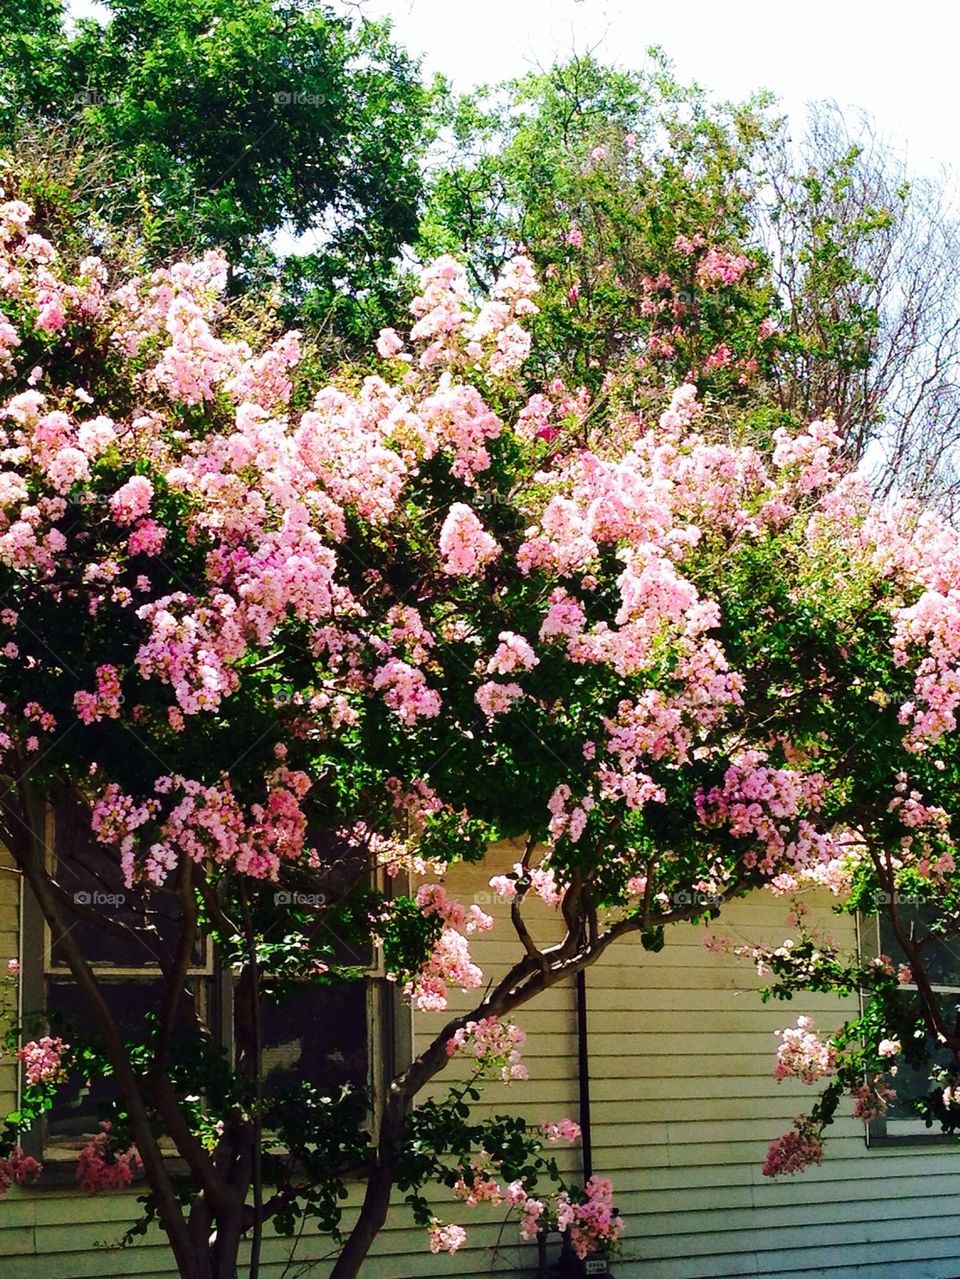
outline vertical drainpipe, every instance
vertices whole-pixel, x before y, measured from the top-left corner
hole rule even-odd
[[[580,969],[575,976],[579,1112],[581,1135],[582,1171],[584,1184],[592,1177],[592,1154],[588,1036],[585,970]],[[547,1257],[547,1237],[545,1233],[537,1232],[538,1260],[537,1279],[550,1279],[550,1276],[582,1274],[582,1264],[575,1257],[567,1235],[563,1235],[561,1254],[555,1267],[549,1268]]]
[[[586,996],[586,975],[584,969],[580,969],[576,975],[577,1051],[578,1058],[579,1118],[582,1135],[581,1140],[583,1175],[585,1184],[592,1175],[592,1155],[589,1064],[587,1009]]]

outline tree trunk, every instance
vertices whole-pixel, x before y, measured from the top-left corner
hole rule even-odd
[[[389,1205],[395,1177],[395,1154],[396,1144],[403,1134],[412,1103],[409,1094],[398,1089],[393,1085],[383,1116],[375,1163],[369,1176],[359,1217],[348,1237],[331,1273],[330,1279],[356,1279],[377,1234],[384,1225]]]

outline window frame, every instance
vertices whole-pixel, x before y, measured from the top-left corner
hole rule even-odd
[[[927,1126],[919,1116],[904,1119],[896,1116],[894,1123],[912,1126],[910,1130],[892,1132],[888,1131],[889,1119],[885,1113],[865,1123],[865,1144],[869,1150],[896,1149],[906,1147],[944,1147],[956,1150],[956,1136]],[[857,935],[858,951],[862,956],[866,953],[864,945],[864,925],[870,921],[873,946],[871,957],[875,958],[884,953],[882,947],[880,914],[873,916],[857,915]],[[936,995],[955,996],[960,1004],[960,985],[952,986],[936,983],[931,988]],[[865,1011],[866,999],[862,989],[859,998],[861,1013]],[[905,983],[904,989],[915,991],[917,986]]]
[[[371,963],[363,969],[367,1058],[367,1085],[371,1099],[370,1116],[371,1141],[377,1141],[388,1080],[408,1067],[413,1060],[414,1040],[413,1009],[402,997],[397,984],[387,979],[381,947],[375,945]],[[53,964],[51,931],[31,888],[21,876],[18,908],[20,976],[18,994],[18,1016],[21,1021],[24,1013],[46,1014],[51,1004],[48,997],[50,982],[74,983],[69,968]],[[227,1048],[231,1065],[235,1065],[235,1049],[230,1014],[236,977],[229,965],[221,961],[212,942],[207,938],[204,964],[190,966],[187,975],[201,983],[206,993],[203,1003],[215,1037]],[[60,1186],[73,1183],[77,1160],[77,1142],[50,1136],[48,1129],[49,1118],[46,1114],[32,1129],[22,1134],[23,1150],[44,1163],[45,1171],[38,1185]],[[106,984],[155,980],[160,973],[157,963],[121,967],[96,962],[90,965],[99,982]],[[46,866],[51,870],[56,853],[53,809],[48,805],[45,822]],[[21,1107],[25,1075],[21,1067],[16,1071],[16,1105]],[[173,1170],[187,1170],[171,1144],[166,1158]],[[85,1142],[96,1131],[81,1135]]]

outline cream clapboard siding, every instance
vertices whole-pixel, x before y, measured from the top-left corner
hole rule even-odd
[[[632,939],[607,954],[588,973],[588,990],[595,1171],[613,1176],[618,1206],[627,1218],[623,1259],[612,1267],[618,1279],[940,1279],[960,1277],[960,1214],[950,1209],[960,1184],[960,1151],[866,1150],[860,1125],[846,1119],[831,1130],[825,1166],[784,1182],[771,1182],[759,1173],[766,1145],[810,1102],[810,1091],[789,1081],[777,1085],[771,1072],[776,1030],[807,1010],[828,1028],[839,1015],[837,1001],[809,996],[801,1004],[760,1006],[750,965],[703,952],[700,930],[680,928],[659,955],[649,955]],[[80,1279],[89,1275],[168,1279],[173,1273],[162,1238],[156,1233],[124,1250],[111,1247],[135,1214],[134,1193],[89,1197],[69,1188],[13,1189],[0,1204],[0,1277],[14,1279]],[[394,1205],[363,1279],[502,1276],[515,1279],[535,1273],[535,1249],[518,1243],[515,1223],[500,1211],[471,1209],[437,1200],[439,1216],[468,1226],[468,1245],[454,1257],[431,1257],[403,1204]],[[551,990],[518,1017],[529,1035],[524,1055],[532,1076],[528,1083],[490,1086],[480,1107],[490,1113],[521,1108],[532,1123],[577,1113],[575,1006],[572,982]],[[490,977],[517,958],[503,910],[489,905],[485,868],[454,868],[449,889],[497,915],[497,929],[473,939],[473,956]],[[264,1279],[324,1278],[323,1242],[305,1237],[287,1269],[288,1243],[267,1236]],[[784,909],[766,897],[733,907],[721,932],[737,937],[782,937]],[[0,958],[16,952],[17,902],[14,876],[1,874],[0,887]],[[440,1015],[416,1017],[415,1040],[422,1045],[444,1021]],[[0,1090],[4,1105],[13,1103],[14,1070],[0,1061]],[[830,932],[850,940],[852,925],[823,912]],[[536,923],[545,940],[557,925],[544,907]],[[579,1151],[570,1151],[564,1162],[576,1174]],[[468,1007],[467,996],[457,994],[453,1007]],[[457,1074],[456,1059],[440,1082]]]

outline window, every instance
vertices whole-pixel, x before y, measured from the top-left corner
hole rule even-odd
[[[888,1107],[886,1114],[868,1125],[867,1144],[919,1144],[955,1142],[955,1138],[941,1132],[936,1123],[930,1128],[916,1112],[914,1104],[929,1092],[928,1070],[911,1067],[900,1059],[892,1083],[897,1095]],[[960,1011],[960,942],[952,939],[932,941],[925,953],[926,967],[945,1016],[956,1017]],[[898,942],[889,919],[884,912],[878,918],[861,919],[861,927],[870,930],[873,953],[888,955],[896,967],[907,960]],[[933,914],[902,901],[898,907],[901,920],[922,927],[933,919]],[[939,1057],[945,1065],[950,1059],[949,1050],[939,1048],[930,1037],[927,1047],[934,1062]],[[916,990],[914,986],[906,985],[905,990]]]
[[[325,985],[303,984],[287,1002],[266,1004],[263,1021],[264,1088],[281,1088],[301,1077],[331,1090],[347,1083],[369,1090],[374,1099],[383,1095],[383,1079],[407,1059],[410,1049],[409,1020],[396,1005],[396,986],[385,981],[372,950],[360,955],[338,940],[338,959],[368,971],[363,981]],[[90,836],[88,821],[80,809],[60,808],[55,826],[51,815],[47,843],[59,882],[81,904],[89,904],[121,923],[143,924],[147,905],[139,891],[126,889],[114,860]],[[81,918],[72,925],[123,1035],[135,1038],[145,1031],[149,1017],[160,1012],[162,990],[157,957],[143,942],[111,933]],[[71,1034],[97,1039],[89,1012],[29,890],[25,888],[22,930],[22,996],[24,1015],[50,1019],[50,1031],[71,1042]],[[25,1136],[25,1145],[48,1166],[72,1163],[97,1128],[103,1106],[115,1095],[110,1079],[90,1081],[75,1075],[62,1085],[40,1131]],[[219,963],[210,943],[200,939],[188,973],[188,987],[199,1017],[229,1052],[233,975]],[[151,918],[161,942],[175,936],[177,916],[173,896],[154,890],[150,896]],[[27,1021],[30,1034],[47,1033],[37,1023]]]

